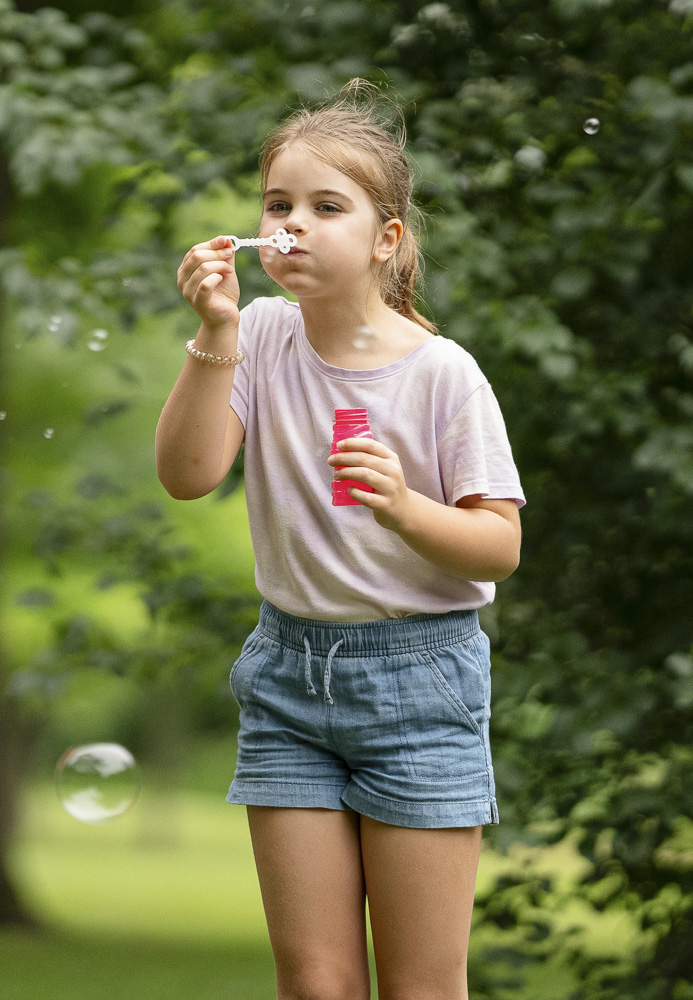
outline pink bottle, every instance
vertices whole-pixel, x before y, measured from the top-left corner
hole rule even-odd
[[[361,437],[373,439],[369,424],[367,408],[360,409],[335,409],[335,417],[333,425],[333,437],[330,454],[338,453],[337,443],[348,438]],[[362,482],[348,479],[332,480],[332,504],[336,506],[355,505],[360,505],[359,501],[347,493],[347,487],[355,487],[369,493],[375,492],[372,487]],[[335,472],[345,466],[334,466]]]

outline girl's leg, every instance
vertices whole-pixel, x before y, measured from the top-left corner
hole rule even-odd
[[[370,1000],[370,988],[365,911],[365,889],[360,846],[359,815],[353,812],[324,809],[247,806],[251,836],[276,970],[278,1000]]]
[[[361,820],[361,844],[378,979],[379,1000],[468,1000],[466,963],[482,828],[413,829],[384,824],[362,815]]]

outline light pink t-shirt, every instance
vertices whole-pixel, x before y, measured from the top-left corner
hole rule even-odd
[[[489,498],[514,498],[521,507],[525,501],[499,406],[489,384],[471,355],[448,337],[433,336],[403,358],[384,367],[368,370],[343,369],[325,363],[307,339],[299,305],[280,297],[258,298],[240,312],[239,347],[247,356],[235,370],[230,402],[245,428],[245,491],[255,562],[255,585],[262,596],[280,609],[297,616],[326,621],[364,621],[480,607],[494,601],[495,584],[458,580],[414,552],[395,532],[380,526],[365,505],[333,507],[331,488],[333,468],[328,465],[335,408],[367,408],[373,436],[399,455],[407,487],[451,507],[464,495],[481,494]]]

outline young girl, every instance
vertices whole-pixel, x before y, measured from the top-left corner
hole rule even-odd
[[[479,626],[477,609],[493,600],[495,584],[511,575],[519,561],[522,491],[499,406],[473,357],[419,315],[413,305],[418,249],[411,229],[411,176],[402,143],[380,124],[375,106],[345,95],[314,112],[295,113],[266,142],[261,161],[263,237],[282,227],[298,241],[288,255],[271,248],[259,250],[266,274],[298,299],[259,297],[241,311],[232,242],[222,235],[190,249],[178,270],[178,287],[202,320],[189,357],[160,417],[156,441],[159,480],[178,499],[199,498],[219,486],[245,442],[245,484],[258,590],[264,598],[259,620],[231,671],[231,687],[241,710],[237,767],[227,801],[245,804],[276,968],[278,1000],[366,1000],[370,995],[365,903],[368,899],[380,1000],[462,1000],[467,997],[466,960],[482,826],[498,822],[489,739],[490,695],[489,643]],[[349,438],[330,456],[334,409],[367,407],[373,438]],[[356,505],[333,506],[331,485],[334,476],[359,481],[373,490],[349,489]]]

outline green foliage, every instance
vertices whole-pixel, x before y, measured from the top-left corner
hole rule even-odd
[[[271,2],[160,3],[136,24],[99,13],[72,22],[56,10],[23,16],[4,0],[0,4],[0,129],[13,195],[0,274],[26,336],[48,329],[68,345],[105,317],[138,334],[144,317],[174,306],[178,224],[216,196],[248,205],[260,142],[285,110],[332,92],[354,74],[391,86],[403,98],[419,199],[430,222],[425,243],[428,308],[445,333],[470,350],[488,375],[501,401],[529,502],[523,514],[524,563],[484,615],[495,648],[493,737],[502,823],[488,835],[499,850],[575,841],[586,862],[577,898],[588,911],[630,915],[638,931],[628,959],[586,953],[579,936],[560,924],[552,907],[560,894],[555,876],[534,877],[519,865],[478,902],[479,922],[506,930],[508,945],[472,972],[473,997],[500,996],[504,980],[524,980],[528,965],[560,954],[581,982],[570,998],[684,1000],[693,990],[689,943],[693,933],[692,790],[693,608],[693,299],[691,238],[693,218],[693,11],[687,0],[556,0],[540,8],[530,0],[469,0],[455,4],[394,0]],[[142,581],[152,622],[164,621],[161,644],[125,653],[89,630],[60,636],[60,661],[76,665],[97,650],[113,652],[125,673],[146,680],[183,673],[202,651],[214,663],[248,621],[215,581],[187,575],[154,523],[130,510],[119,524],[94,518],[88,495],[103,489],[93,478],[75,507],[56,506],[53,545],[84,546],[80,518],[109,567],[121,558],[123,578]],[[244,302],[267,289],[260,275],[249,267],[242,283]],[[598,130],[584,131],[587,118],[598,118]]]

